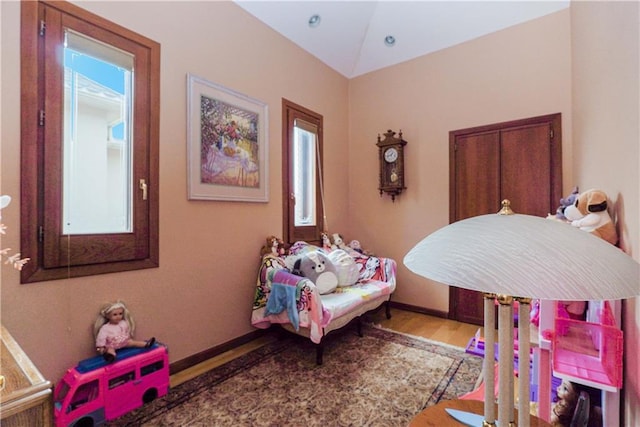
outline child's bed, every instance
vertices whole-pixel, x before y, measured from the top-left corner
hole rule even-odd
[[[322,364],[322,340],[330,332],[344,326],[365,313],[387,303],[386,312],[388,318],[390,314],[388,303],[396,285],[396,263],[393,259],[370,256],[350,252],[359,269],[358,280],[353,286],[339,287],[332,293],[321,295],[315,285],[310,279],[292,274],[287,268],[283,257],[275,256],[270,254],[263,257],[258,277],[251,322],[254,327],[265,329],[276,323],[290,331],[309,338],[317,345],[317,363]]]

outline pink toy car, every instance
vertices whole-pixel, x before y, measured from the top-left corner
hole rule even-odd
[[[168,351],[167,346],[157,343],[148,349],[136,348],[126,348],[118,351],[116,363],[106,363],[101,355],[81,361],[76,367],[70,368],[54,389],[54,418],[56,427],[79,426],[99,426],[168,393],[169,387],[169,374]]]

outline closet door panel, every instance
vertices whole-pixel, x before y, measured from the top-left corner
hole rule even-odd
[[[454,163],[452,180],[455,184],[451,198],[454,203],[450,213],[450,222],[454,222],[479,215],[496,213],[500,205],[500,133],[495,131],[462,135],[456,135],[451,145],[453,150],[452,157]],[[481,323],[483,318],[484,310],[482,293],[455,287],[453,291],[454,297],[449,300],[456,306],[452,311],[457,313],[456,320],[469,323]]]
[[[501,132],[501,157],[500,166],[501,174],[500,178],[501,196],[510,200],[512,209],[517,213],[545,217],[550,211],[549,201],[551,198],[552,180],[550,129],[548,123],[538,125],[507,129]]]
[[[455,210],[455,218],[451,218],[453,222],[481,214],[495,213],[500,202],[500,183],[499,179],[500,157],[499,132],[493,132],[476,135],[469,135],[458,138],[455,145],[455,161],[458,166],[455,170],[456,203]]]

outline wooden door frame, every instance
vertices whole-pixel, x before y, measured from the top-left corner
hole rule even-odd
[[[537,125],[548,123],[552,133],[551,140],[550,159],[552,178],[552,185],[549,202],[550,212],[554,211],[562,195],[562,141],[561,112],[540,116],[503,122],[458,130],[449,132],[449,185],[450,189],[449,204],[449,224],[456,222],[456,194],[455,141],[462,136],[485,132],[492,132],[530,125]],[[458,296],[458,287],[449,286],[449,307],[448,318],[455,320],[456,308]],[[498,205],[496,211],[500,210]]]
[[[325,229],[324,220],[326,214],[322,197],[323,170],[321,166],[323,162],[323,116],[311,110],[286,99],[282,98],[282,159],[283,223],[283,239],[286,244],[290,245],[297,241],[303,241],[321,246],[321,232]],[[317,126],[318,148],[317,155],[318,169],[316,179],[316,186],[318,190],[316,194],[316,224],[311,226],[295,226],[294,217],[295,201],[292,197],[293,193],[294,179],[292,173],[292,164],[291,151],[294,139],[292,130],[296,119],[302,119]]]

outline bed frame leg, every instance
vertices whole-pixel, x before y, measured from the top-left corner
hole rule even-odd
[[[323,361],[323,353],[324,347],[322,342],[321,342],[317,344],[316,345],[316,364],[318,365],[322,365]]]
[[[389,319],[392,317],[391,314],[390,300],[388,300],[385,302],[385,306],[386,318]]]
[[[357,333],[359,337],[363,337],[362,328],[362,323],[361,318],[362,317],[358,316],[356,322],[357,320]]]

